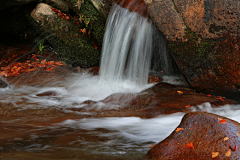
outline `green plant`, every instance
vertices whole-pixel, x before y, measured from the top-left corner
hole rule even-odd
[[[46,47],[48,46],[44,45],[44,41],[39,41],[38,44],[38,50],[39,48],[38,54],[43,54],[44,51],[46,51]]]

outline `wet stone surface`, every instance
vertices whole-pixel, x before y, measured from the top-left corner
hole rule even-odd
[[[197,159],[202,160],[214,158],[219,159],[232,159],[232,160],[240,158],[240,150],[238,149],[240,144],[239,138],[240,124],[228,118],[213,114],[207,113],[197,112],[189,113],[184,116],[181,123],[177,128],[183,129],[179,131],[173,131],[169,137],[164,140],[153,147],[148,153],[149,158],[162,160],[173,159],[186,159],[193,160]]]

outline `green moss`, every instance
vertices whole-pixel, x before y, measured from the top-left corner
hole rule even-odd
[[[198,36],[192,31],[191,30],[187,25],[185,29],[185,34],[186,38],[190,41],[197,41],[198,40]]]
[[[215,46],[215,41],[213,40],[207,39],[209,40],[204,40],[203,43],[202,41],[198,47],[197,53],[198,51],[198,56],[201,57],[205,55],[207,52],[208,54],[208,52],[212,47],[213,49],[214,44]]]
[[[56,51],[57,51],[59,56],[61,57],[63,61],[70,65],[76,66],[78,65],[82,67],[87,67],[95,65],[98,65],[100,57],[100,51],[97,49],[95,49],[91,41],[86,36],[88,35],[84,35],[78,31],[78,26],[74,23],[72,23],[59,17],[56,18],[52,20],[45,20],[40,23],[42,24],[40,28],[41,32],[45,32],[47,36],[49,36],[48,40]],[[53,35],[55,36],[50,36],[48,35]]]
[[[66,2],[73,11],[78,14],[80,18],[79,19],[81,23],[82,21],[81,25],[85,25],[87,29],[90,29],[91,33],[96,40],[97,40],[99,45],[101,46],[102,44],[104,34],[105,30],[105,26],[106,20],[103,14],[99,13],[99,12],[89,0],[84,0],[84,3],[82,3],[80,10],[78,6],[77,7],[78,0],[65,0]]]
[[[175,54],[176,55],[181,57],[181,59],[188,61],[193,61],[197,59],[198,58],[202,58],[208,54],[215,45],[215,40],[213,39],[202,39],[200,35],[198,35],[195,33],[187,26],[185,30],[185,39],[187,39],[185,42],[181,41],[174,41],[169,43],[168,46],[171,52]]]
[[[187,41],[183,42],[184,41],[174,41],[169,43],[168,46],[168,47],[172,53],[178,56],[185,61],[185,60],[189,62],[196,60],[198,58],[202,58],[208,55],[211,50],[215,45],[215,39],[201,39],[201,36],[196,35],[195,33],[191,31],[189,27],[186,27],[185,32]]]

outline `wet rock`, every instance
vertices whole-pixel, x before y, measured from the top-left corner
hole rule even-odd
[[[56,96],[57,94],[57,92],[53,91],[49,91],[41,93],[40,93],[35,96]]]
[[[91,3],[94,1],[86,0],[66,0],[66,2],[70,9],[72,9],[79,17],[80,25],[86,25],[86,27],[88,30],[89,28],[88,33],[90,29],[90,31],[93,36],[92,38],[94,39],[93,42],[96,45],[94,46],[100,47],[102,44],[104,34],[105,30],[106,17],[101,11],[97,10],[96,6],[93,5],[97,3],[95,3]],[[106,3],[106,11],[105,9],[106,14],[108,14],[110,7],[110,5],[108,9],[107,8],[108,5]],[[112,0],[106,0],[106,2],[112,2]],[[98,2],[99,3],[101,4],[103,2],[102,0]]]
[[[210,96],[205,94],[199,93],[195,93],[194,90],[185,87],[175,86],[170,84],[164,83],[160,83],[150,88],[137,94],[131,93],[119,93],[111,95],[103,100],[99,103],[86,103],[88,104],[86,108],[80,108],[79,111],[93,111],[98,113],[102,116],[116,116],[114,115],[123,116],[138,116],[144,118],[150,118],[158,116],[164,114],[170,114],[179,112],[183,112],[187,113],[192,111],[192,109],[199,110],[197,106],[202,104],[208,102],[215,107],[227,104],[238,104],[236,101],[229,99],[217,96]],[[104,104],[104,108],[100,107]]]
[[[0,77],[0,88],[6,88],[8,86],[7,82]]]
[[[58,50],[58,55],[68,64],[75,66],[82,66],[86,67],[98,64],[100,56],[100,49],[98,49],[98,45],[94,43],[91,35],[89,29],[87,32],[86,28],[81,28],[81,25],[67,15],[63,13],[59,10],[55,9],[48,5],[40,2],[31,14],[32,18],[37,22],[37,29],[41,32],[45,33],[46,37],[45,37],[52,45],[57,52]]]
[[[49,6],[50,5],[55,8],[59,9],[64,12],[69,12],[69,8],[65,2],[61,0],[46,0],[46,2]]]
[[[179,1],[175,1],[176,8],[181,16],[183,18],[185,23],[191,30],[197,34],[199,34],[204,38],[218,38],[218,36],[222,36],[222,33],[230,30],[233,32],[237,33],[239,29],[240,21],[239,13],[240,13],[239,9],[240,5],[239,1],[229,0],[215,0],[203,1],[195,0],[191,1],[187,0],[177,0]]]
[[[90,0],[93,5],[97,8],[97,10],[103,14],[104,14],[105,18],[106,16],[107,18],[110,11],[111,7],[114,2],[114,0]]]
[[[58,17],[56,13],[52,10],[52,7],[44,3],[39,3],[33,11],[32,10],[31,17],[37,22],[42,24],[40,25],[44,25],[44,21],[46,18],[47,16],[48,18],[50,23],[53,23],[55,18],[56,20]]]
[[[99,70],[100,70],[99,66],[93,66],[95,67],[90,67],[88,70],[89,73],[93,75],[99,75]]]
[[[199,37],[192,32],[188,32],[191,36],[191,40],[187,42],[169,42],[168,46],[178,65],[182,71],[191,86],[198,91],[204,92],[210,94],[220,95],[236,99],[237,100],[239,99],[240,95],[238,84],[240,81],[240,51],[238,47],[240,43],[239,37],[234,37],[230,33],[220,38],[216,39],[203,39],[199,41],[198,40]]]
[[[117,0],[117,4],[122,7],[125,8],[126,8],[133,12],[137,12],[138,13],[144,17],[148,17],[149,16],[147,10],[147,8],[143,0]]]
[[[160,83],[163,79],[161,77],[155,76],[149,76],[148,79],[148,83]]]
[[[145,0],[146,3],[151,16],[158,29],[163,33],[166,41],[166,44],[182,72],[191,86],[198,91],[210,94],[220,95],[230,97],[235,99],[239,99],[240,95],[238,84],[240,81],[240,71],[239,58],[240,54],[239,47],[240,46],[239,35],[240,11],[238,10],[240,3],[237,1],[230,0],[224,1],[222,0],[218,1],[214,0],[206,1],[193,0],[191,2],[187,0],[171,1],[159,1]]]
[[[212,155],[217,152],[220,154],[214,159],[229,159],[233,160],[240,159],[240,152],[239,148],[240,144],[239,138],[240,124],[230,119],[213,114],[207,113],[197,112],[193,112],[185,115],[182,120],[180,124],[177,128],[184,128],[178,132],[174,131],[165,139],[159,143],[149,150],[148,155],[149,158],[158,160],[181,159],[195,160],[196,159],[203,160],[208,159],[212,159]]]
[[[175,8],[175,6],[172,0],[166,0],[162,1],[158,0],[155,1],[151,0],[145,0],[146,6],[147,4],[148,12],[149,12],[152,19],[156,26],[165,36],[167,40],[174,40],[179,39],[184,40],[185,33],[185,29],[186,27],[181,17]]]

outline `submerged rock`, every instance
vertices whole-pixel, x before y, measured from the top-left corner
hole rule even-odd
[[[6,88],[8,86],[7,82],[0,77],[0,88]]]
[[[214,107],[221,106],[227,104],[237,104],[237,102],[233,100],[221,97],[208,95],[194,92],[194,90],[184,87],[176,86],[165,83],[160,83],[146,90],[139,93],[119,93],[113,94],[106,98],[100,102],[96,103],[97,102],[89,101],[85,102],[86,106],[82,108],[76,109],[82,112],[86,111],[97,112],[101,116],[137,116],[143,118],[151,118],[159,116],[163,114],[170,114],[179,112],[183,112],[187,113],[195,110],[197,111],[202,110],[197,106],[207,102],[209,103],[207,105]]]
[[[233,160],[240,159],[240,149],[239,151],[240,143],[239,139],[240,133],[240,124],[230,119],[213,114],[207,113],[197,112],[193,112],[185,115],[182,120],[178,127],[180,131],[174,131],[165,139],[159,143],[149,150],[148,155],[149,158],[159,160],[182,159],[194,160],[198,159],[199,160],[211,159],[215,157],[215,159],[229,159]]]

